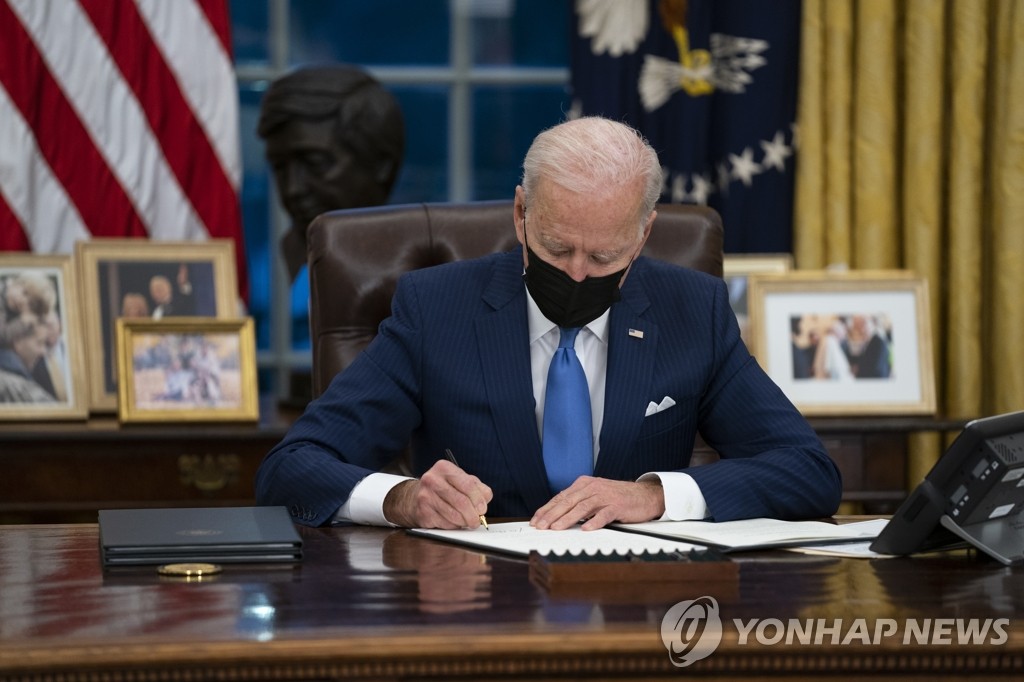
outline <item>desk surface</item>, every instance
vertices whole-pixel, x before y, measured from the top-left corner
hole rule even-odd
[[[860,560],[815,557],[784,552],[737,555],[739,579],[714,583],[583,584],[550,593],[530,582],[528,563],[411,536],[404,532],[367,528],[302,529],[307,557],[297,568],[228,567],[213,580],[187,583],[160,578],[152,568],[101,571],[95,525],[0,526],[0,679],[105,680],[294,679],[432,677],[445,678],[660,677],[677,679],[682,673],[744,678],[770,674],[816,678],[837,673],[848,679],[957,674],[1020,678],[1024,662],[1024,567],[1009,568],[967,552],[906,559]],[[684,670],[673,666],[661,638],[662,619],[674,603],[707,595],[717,599],[722,623],[722,642],[713,653]],[[778,629],[791,623],[820,628],[821,643],[772,643]],[[958,628],[971,626],[990,628],[976,643],[958,644]],[[935,628],[924,643],[903,643],[910,624]],[[760,619],[744,643],[734,620]],[[875,629],[896,631],[873,642]]]

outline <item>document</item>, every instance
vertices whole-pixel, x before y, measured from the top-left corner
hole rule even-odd
[[[826,545],[870,540],[878,536],[887,523],[886,519],[879,519],[838,525],[819,521],[785,521],[763,518],[724,522],[694,521],[658,521],[628,524],[611,524],[610,528],[662,538],[702,544],[727,552],[745,550],[795,547],[805,545]]]
[[[847,558],[880,559],[895,558],[896,555],[879,553],[870,549],[873,539],[869,541],[827,545],[809,545],[797,547],[786,548],[786,551],[811,555]]]
[[[577,526],[564,530],[540,530],[530,526],[528,522],[491,523],[488,530],[483,528],[452,530],[422,529],[409,529],[411,534],[524,557],[535,551],[542,555],[629,555],[648,553],[684,553],[694,550],[700,551],[704,549],[690,543],[634,533],[626,533],[608,528],[586,531]]]

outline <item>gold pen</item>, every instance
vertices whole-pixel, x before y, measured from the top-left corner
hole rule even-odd
[[[461,468],[454,456],[451,450],[446,448],[445,451],[445,455],[446,459],[456,466]],[[480,514],[479,518],[481,525],[486,529],[484,530],[489,530],[488,524],[485,515]]]

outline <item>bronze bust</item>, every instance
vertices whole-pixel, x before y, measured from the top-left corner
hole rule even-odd
[[[401,112],[395,99],[378,81],[357,67],[345,65],[331,65],[301,68],[273,81],[263,97],[258,133],[266,142],[265,152],[273,171],[280,198],[292,221],[291,227],[282,240],[281,247],[292,281],[306,261],[306,228],[315,217],[329,210],[378,205],[386,203],[401,165],[404,152],[404,127]]]

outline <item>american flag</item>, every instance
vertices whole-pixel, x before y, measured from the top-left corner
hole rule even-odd
[[[136,237],[157,240],[202,240],[227,237],[235,240],[240,295],[248,296],[239,202],[240,168],[237,89],[231,58],[229,13],[226,0],[0,0],[0,250],[71,254],[76,241],[99,237]]]

